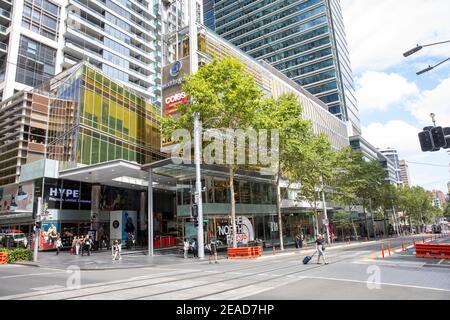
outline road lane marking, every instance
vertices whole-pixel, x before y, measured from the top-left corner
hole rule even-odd
[[[50,275],[54,275],[56,273],[66,273],[66,271],[57,271],[59,272],[43,273],[35,273],[19,275],[5,276],[1,276],[0,279],[8,279],[15,278],[28,277],[33,276]]]
[[[56,289],[65,288],[64,286],[58,285],[51,285],[47,286],[41,287],[30,288],[31,290],[40,291],[44,291]]]
[[[426,290],[432,290],[437,291],[450,292],[450,290],[446,289],[429,287],[425,287],[412,285],[405,285],[401,284],[389,283],[380,282],[376,284],[382,285],[408,288],[412,288]],[[325,280],[334,281],[347,282],[362,283],[367,284],[367,281],[357,280],[339,278],[319,277],[313,277],[305,276],[305,279],[312,279]]]

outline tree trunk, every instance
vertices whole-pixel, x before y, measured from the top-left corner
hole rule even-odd
[[[236,225],[236,216],[235,205],[234,184],[234,170],[235,169],[230,166],[229,170],[230,176],[230,189],[231,209],[232,230],[233,240],[233,248],[237,248],[237,244]]]
[[[284,252],[283,233],[282,217],[281,210],[281,197],[280,178],[280,172],[279,170],[276,182],[277,198],[277,208],[278,220],[279,230],[280,246],[280,250]]]
[[[365,205],[363,203],[363,211],[365,216],[366,228],[366,236],[369,240],[370,238],[370,234],[368,221],[367,216]]]

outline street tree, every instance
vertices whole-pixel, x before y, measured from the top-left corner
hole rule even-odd
[[[291,170],[291,176],[295,181],[299,181],[301,185],[301,194],[304,199],[307,200],[314,209],[314,224],[315,234],[319,233],[318,218],[318,204],[320,200],[320,194],[324,188],[332,179],[334,166],[336,162],[336,155],[327,137],[324,133],[309,138],[301,147],[302,152]]]
[[[215,58],[209,63],[199,68],[197,73],[187,77],[183,84],[183,89],[191,100],[185,105],[179,105],[177,114],[173,117],[167,117],[162,120],[163,136],[169,138],[175,129],[186,129],[193,132],[193,125],[194,113],[198,111],[203,129],[214,129],[234,131],[240,129],[245,131],[252,127],[262,103],[263,95],[262,91],[257,85],[253,77],[245,71],[245,67],[238,59],[231,57]],[[233,247],[237,248],[234,177],[237,166],[235,160],[232,164],[225,164],[229,170],[229,179],[231,210],[231,219],[233,235]],[[234,154],[234,159],[238,155]]]
[[[277,130],[279,138],[279,144],[271,147],[277,148],[276,152],[278,155],[278,162],[276,169],[274,183],[276,188],[277,198],[277,209],[280,243],[280,249],[284,251],[281,206],[281,201],[282,197],[280,184],[284,176],[289,180],[299,161],[304,161],[305,152],[306,152],[305,146],[310,144],[314,134],[312,130],[312,122],[302,118],[303,109],[297,98],[294,94],[283,94],[276,99],[272,98],[268,98],[263,101],[261,110],[258,114],[257,120],[258,124],[258,129],[271,129]]]

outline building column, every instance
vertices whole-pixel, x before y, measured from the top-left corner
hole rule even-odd
[[[145,231],[146,229],[145,215],[146,213],[146,196],[147,196],[145,191],[141,191],[140,193],[140,197],[139,216],[139,220],[140,222],[139,227],[139,231]]]
[[[99,216],[100,210],[101,190],[101,185],[97,184],[93,184],[95,185],[92,185],[91,196],[91,230],[98,230],[99,228]],[[93,239],[96,240],[97,242],[97,239]]]
[[[153,220],[154,216],[153,211],[153,175],[152,168],[150,168],[148,174],[148,207],[148,221],[147,225],[148,235],[148,256],[153,256],[154,254],[153,241]]]

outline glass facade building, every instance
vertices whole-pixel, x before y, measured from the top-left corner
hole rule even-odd
[[[328,106],[328,110],[342,120],[351,122],[353,135],[360,134],[360,123],[351,68],[347,46],[342,14],[339,0],[264,0],[260,1],[248,0],[241,1],[223,0],[204,0],[204,17],[205,25],[253,57],[267,62],[320,99]]]
[[[2,0],[0,4],[0,97],[7,99],[19,91],[28,90],[46,81],[81,61],[86,61],[101,70],[108,76],[120,81],[151,101],[153,105],[159,107],[161,103],[161,29],[159,13],[160,2],[156,0],[22,0],[18,1]]]
[[[71,167],[95,164],[120,159],[143,164],[163,159],[163,155],[160,151],[161,142],[159,122],[159,111],[152,106],[147,99],[124,87],[101,72],[83,63],[68,76],[64,77],[64,82],[51,89],[50,111],[48,148],[49,158],[60,161],[64,167]]]

